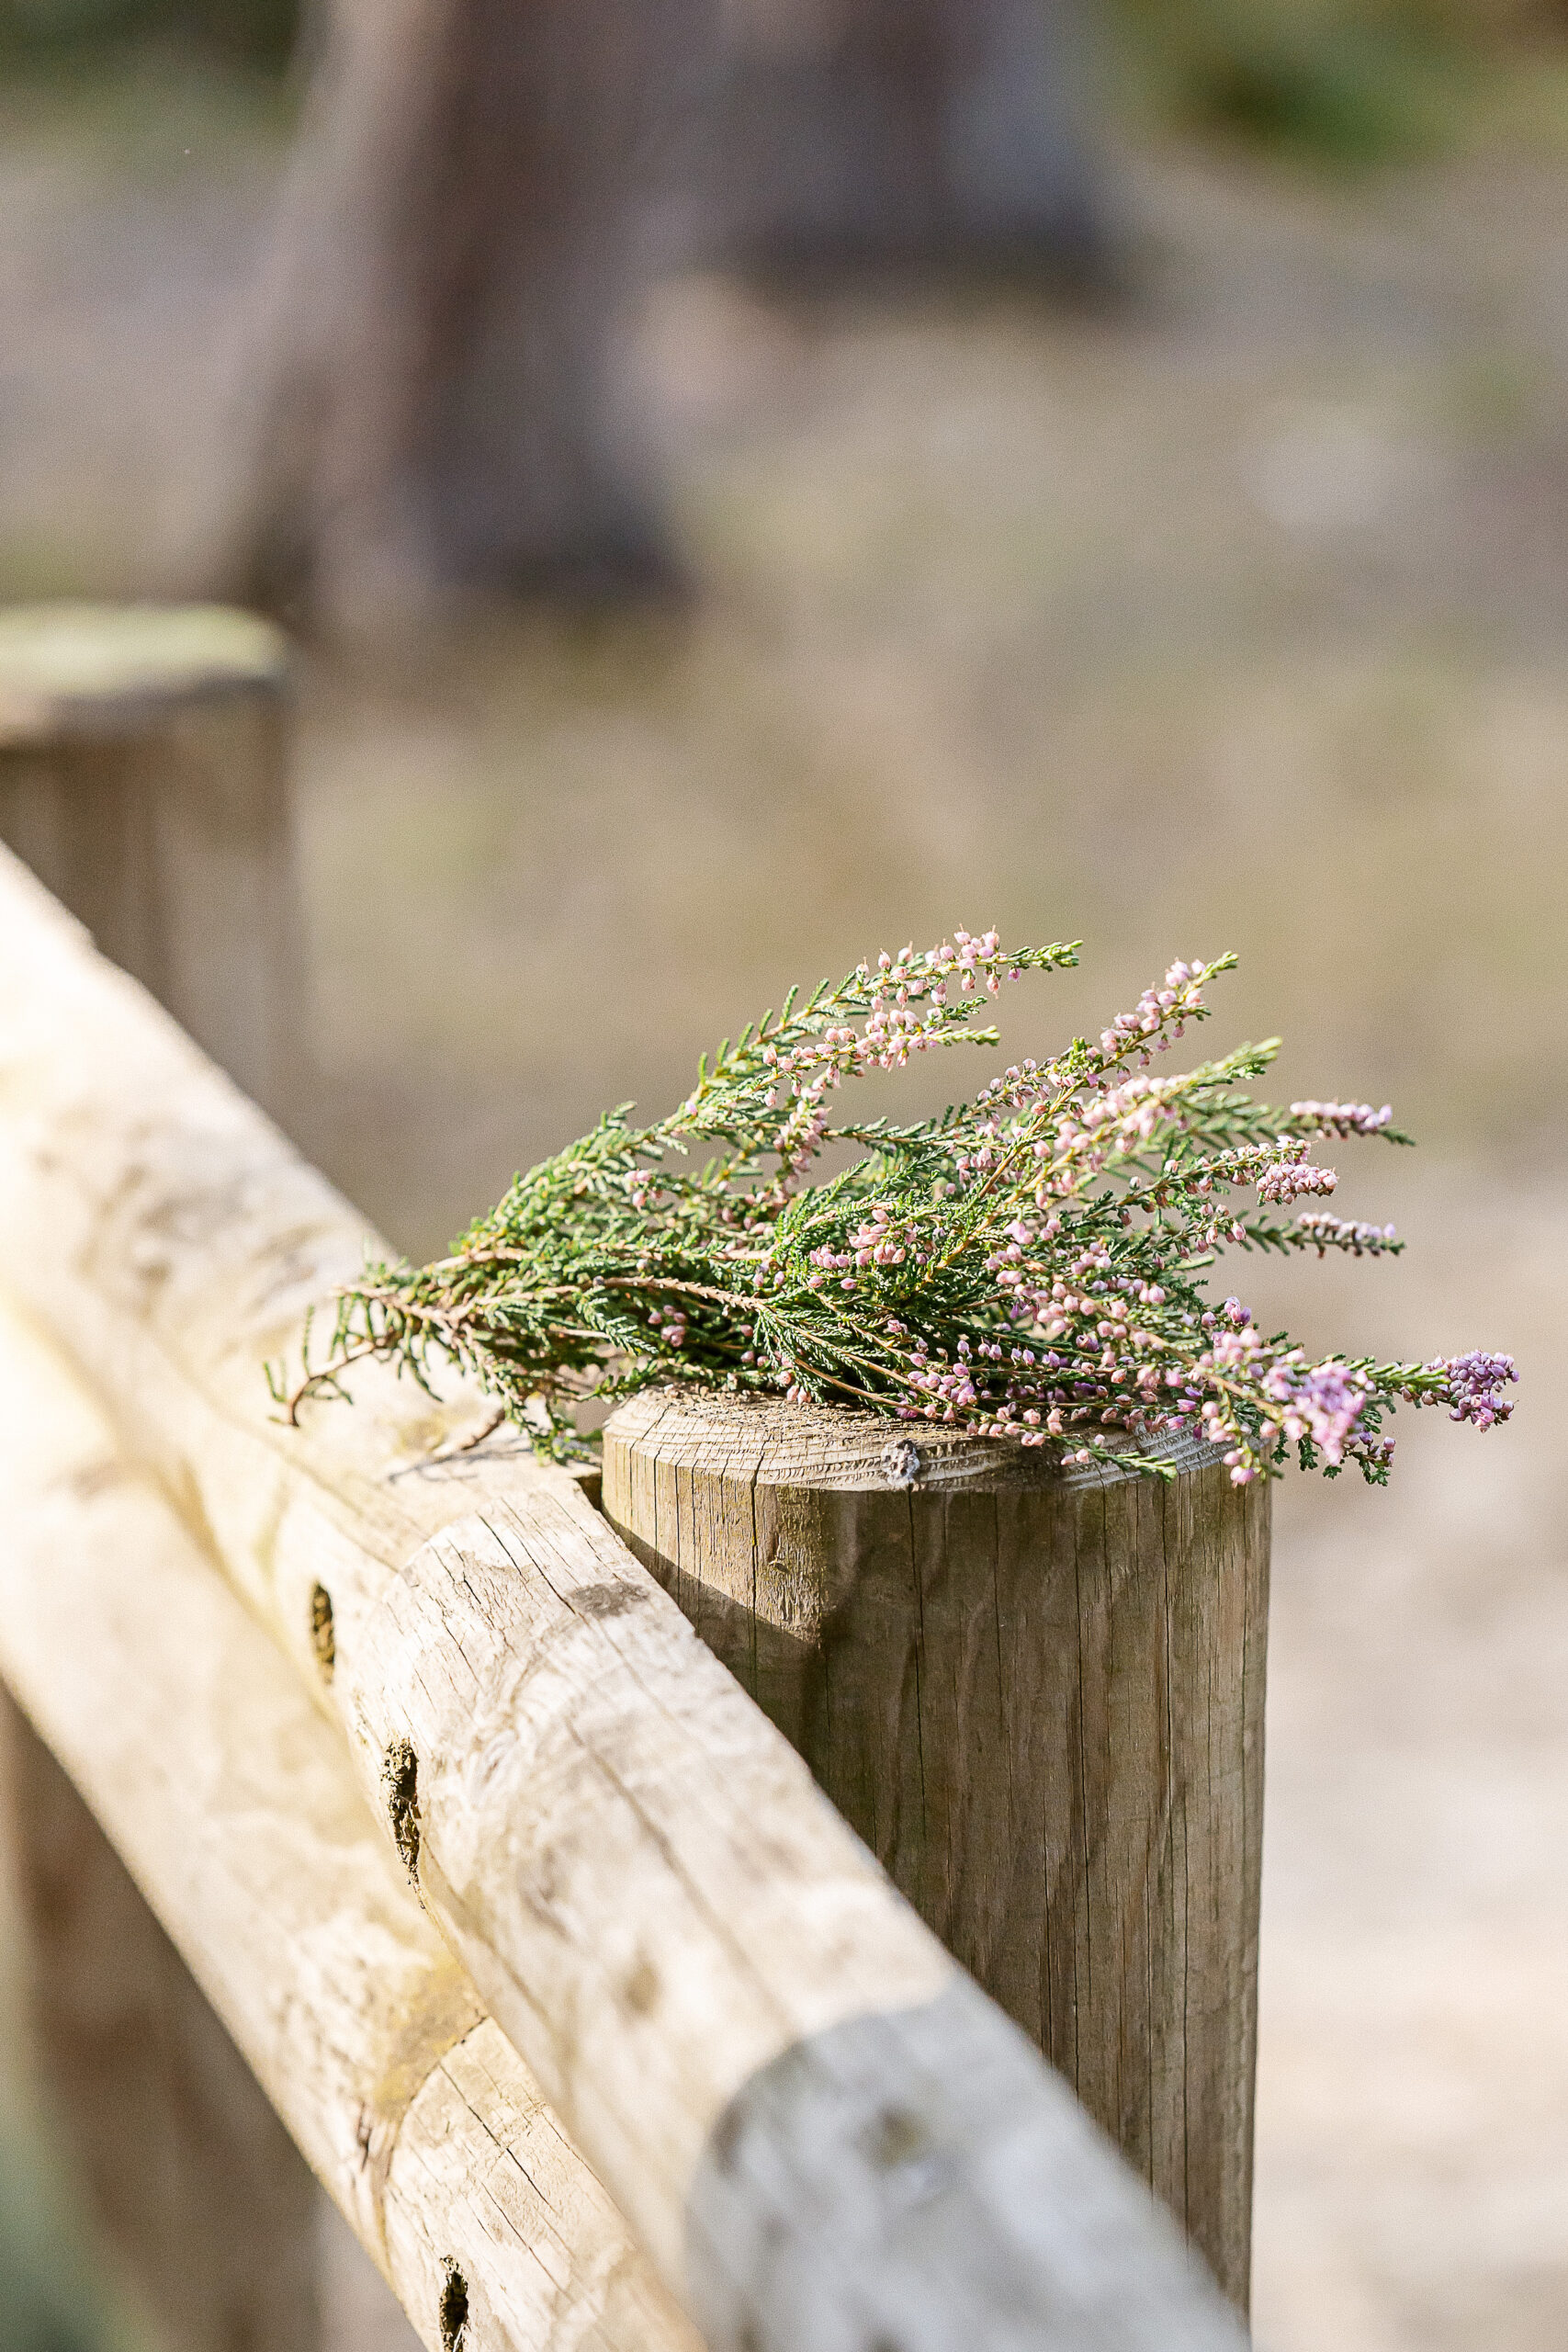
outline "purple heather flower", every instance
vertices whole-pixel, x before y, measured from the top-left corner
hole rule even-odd
[[[1260,1200],[1283,1205],[1306,1193],[1327,1194],[1335,1189],[1337,1180],[1336,1170],[1282,1160],[1268,1166],[1256,1182]]]
[[[1475,1351],[1453,1359],[1438,1359],[1427,1368],[1447,1374],[1447,1399],[1452,1408],[1450,1418],[1457,1421],[1468,1421],[1483,1430],[1510,1418],[1514,1405],[1501,1396],[1502,1386],[1518,1380],[1514,1360],[1509,1356]]]
[[[1280,1424],[1287,1438],[1295,1441],[1307,1438],[1320,1448],[1327,1463],[1339,1466],[1347,1445],[1356,1434],[1370,1392],[1363,1383],[1341,1363],[1331,1362],[1303,1368],[1286,1359],[1264,1381],[1265,1395],[1285,1407]]]

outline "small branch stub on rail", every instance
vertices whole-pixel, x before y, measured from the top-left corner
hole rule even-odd
[[[1237,1488],[1211,1453],[1192,1443],[1173,1484],[1092,1467],[1064,1472],[1042,1451],[895,1430],[876,1417],[658,1391],[622,1406],[604,1434],[605,1513],[705,1638],[804,1757],[827,1792],[954,1955],[1031,2035],[1188,2229],[1234,2300],[1245,2306],[1248,2288],[1268,1553],[1268,1487]]]

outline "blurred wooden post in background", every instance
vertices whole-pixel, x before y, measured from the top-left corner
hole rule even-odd
[[[289,845],[286,640],[266,624],[232,610],[51,605],[0,613],[0,835],[91,931],[102,950],[136,977],[276,1115],[286,1113],[297,1069],[297,955]],[[108,2257],[170,2352],[308,2352],[320,2339],[315,2259],[318,2195],[310,2172],[80,1796],[8,1696],[4,1702],[14,1861],[33,1991],[30,2030],[42,2098],[88,2191]]]
[[[1045,1454],[894,1427],[873,1417],[660,1392],[622,1406],[605,1430],[603,1508],[613,1525],[810,1766],[818,1782],[955,1957],[1035,2041],[1187,2229],[1235,2302],[1246,2309],[1249,2281],[1269,1534],[1268,1489],[1235,1487],[1212,1453],[1195,1444],[1175,1484],[1099,1471],[1061,1472]]]
[[[6,1792],[14,1810],[18,1900],[28,1930],[28,2024],[42,2098],[77,2177],[87,2190],[107,2257],[159,2344],[184,2352],[308,2352],[320,2337],[316,2284],[317,2185],[284,2127],[77,1791],[7,1693],[3,1697]]]
[[[264,1108],[285,1119],[298,1072],[299,958],[288,783],[288,653],[282,634],[250,615],[220,607],[157,608],[55,605],[0,611],[0,836],[87,927],[101,951],[140,980]]]

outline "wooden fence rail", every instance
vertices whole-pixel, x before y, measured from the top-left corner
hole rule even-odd
[[[597,2352],[694,2352],[696,2340],[633,2245],[624,2223],[433,1928],[354,1784],[346,1756],[321,1710],[148,1477],[128,1462],[105,1418],[58,1353],[9,1308],[0,1307],[0,1673],[113,1838],[303,2152],[390,2280],[426,2343],[450,2351],[456,2313],[466,2312],[470,2345],[513,2352],[592,2344]],[[177,2342],[298,2342],[307,2301],[291,2276],[259,2278],[252,2256],[279,2254],[261,2211],[268,2188],[265,2161],[225,2211],[167,2218],[168,2256],[187,2273],[183,2309],[153,2287],[154,2315]],[[203,2325],[200,2264],[213,2241],[224,2245],[254,2307],[227,2310],[223,2336]],[[295,2213],[294,2267],[309,2256],[308,2216]],[[158,2163],[146,2143],[122,2152],[131,2165]]]
[[[572,1482],[497,1439],[453,1460],[434,1458],[480,1426],[483,1399],[456,1386],[442,1408],[373,1369],[355,1381],[355,1407],[320,1405],[295,1431],[273,1418],[261,1367],[295,1346],[304,1311],[357,1270],[367,1239],[361,1220],[15,864],[0,861],[0,1281],[69,1355],[196,1546],[226,1574],[342,1730],[356,1782],[448,1947],[714,2352],[1183,2352],[1242,2342],[1233,2312],[1058,2079],[916,1917],[772,1726]],[[416,2265],[409,2305],[431,2343],[452,2337]],[[582,2239],[564,2218],[573,2271],[599,2260],[604,2213]],[[178,1900],[148,1867],[143,1887],[182,1942]],[[617,2342],[592,2331],[518,2342]]]

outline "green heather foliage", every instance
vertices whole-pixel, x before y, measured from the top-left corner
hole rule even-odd
[[[1333,1357],[1312,1364],[1283,1333],[1265,1340],[1237,1299],[1211,1302],[1210,1273],[1227,1249],[1382,1255],[1400,1247],[1392,1230],[1290,1205],[1331,1193],[1337,1178],[1307,1157],[1314,1137],[1375,1136],[1402,1144],[1387,1108],[1328,1101],[1268,1108],[1243,1090],[1274,1057],[1277,1039],[1170,1076],[1149,1073],[1188,1024],[1208,1018],[1205,990],[1235,959],[1176,964],[1099,1038],[1010,1069],[967,1102],[910,1125],[831,1117],[829,1101],[846,1080],[942,1046],[998,1042],[973,1015],[1008,980],[1075,964],[1074,944],[1016,949],[961,930],[927,953],[886,954],[725,1042],[680,1109],[649,1127],[629,1125],[627,1105],[526,1175],[438,1261],[424,1268],[377,1265],[341,1295],[330,1342],[318,1360],[307,1328],[299,1380],[268,1375],[290,1421],[308,1399],[338,1395],[356,1362],[388,1360],[428,1388],[445,1363],[471,1372],[544,1451],[564,1459],[588,1451],[577,1410],[661,1383],[853,1407],[1169,1475],[1161,1440],[1196,1432],[1219,1444],[1237,1484],[1279,1468],[1293,1447],[1304,1467],[1357,1463],[1370,1480],[1384,1480],[1393,1449],[1380,1424],[1395,1403],[1438,1404],[1483,1428],[1507,1417],[1511,1360],[1480,1353],[1420,1364]],[[854,1150],[841,1173],[811,1176],[831,1147]]]

